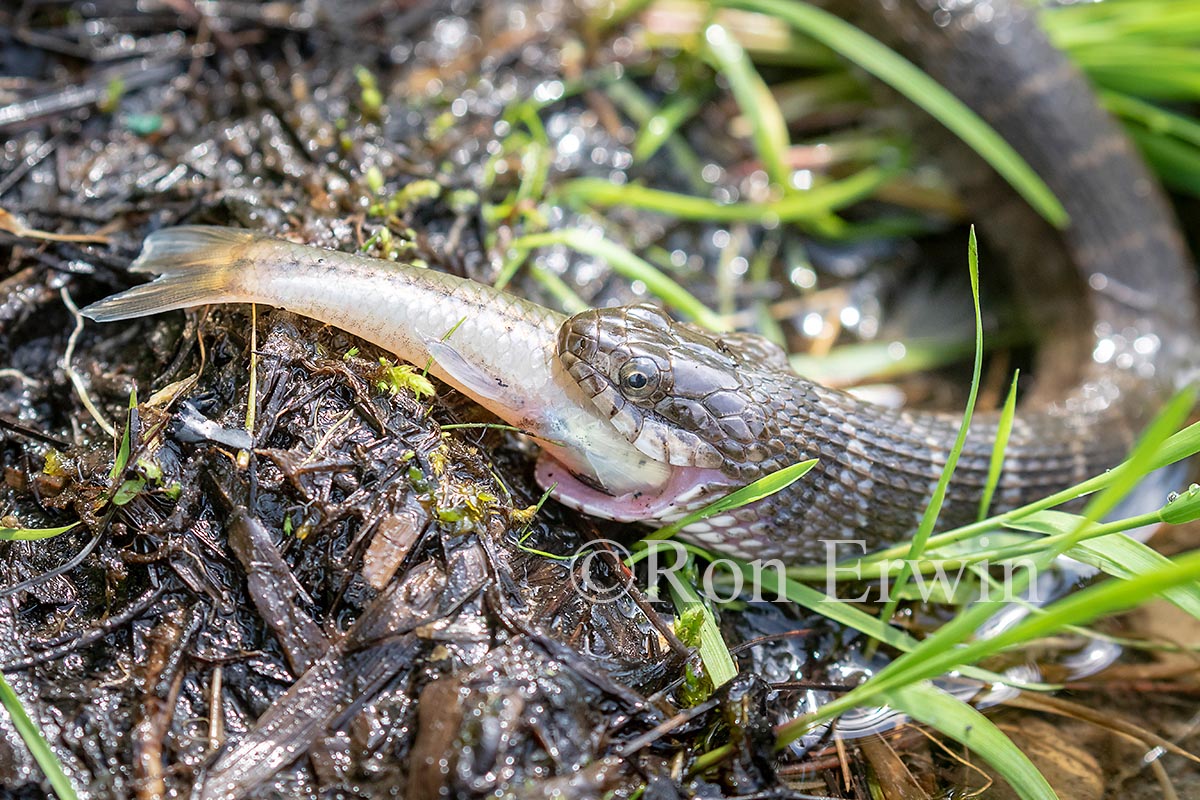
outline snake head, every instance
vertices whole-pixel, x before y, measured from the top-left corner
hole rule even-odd
[[[755,360],[778,364],[765,340],[740,334],[723,337],[671,319],[663,310],[645,304],[585,311],[566,319],[558,333],[558,356],[567,371],[614,427],[644,454],[671,465],[721,469],[729,475],[767,456],[762,440],[770,425],[766,415],[764,398],[758,397],[746,374],[762,370],[762,363],[746,363]]]

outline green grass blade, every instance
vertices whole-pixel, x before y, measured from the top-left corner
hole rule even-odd
[[[779,732],[782,742],[790,741],[823,720],[830,719],[858,705],[877,701],[881,694],[917,681],[935,677],[965,664],[972,664],[1006,649],[1046,636],[1068,626],[1086,624],[1102,616],[1134,607],[1166,591],[1200,580],[1200,551],[1192,551],[1173,560],[1170,565],[1124,580],[1111,580],[1070,595],[991,638],[961,643],[1000,603],[996,601],[981,602],[945,625],[914,650],[901,656],[865,683],[827,704],[817,713],[796,719],[780,727]]]
[[[51,528],[33,529],[24,529],[0,527],[0,541],[33,541],[51,538],[67,532],[78,526],[80,522],[75,522],[65,526]]]
[[[517,249],[528,250],[551,245],[563,245],[575,250],[604,260],[618,273],[631,280],[639,280],[646,284],[649,291],[702,326],[719,332],[727,329],[723,319],[707,307],[679,284],[648,262],[594,231],[570,228],[523,236],[513,242],[512,246]]]
[[[1127,460],[1111,471],[1113,475],[1112,482],[1103,490],[1090,499],[1082,514],[1085,519],[1080,525],[1078,530],[1044,555],[1047,563],[1075,545],[1086,532],[1087,523],[1094,522],[1106,516],[1134,489],[1140,481],[1154,469],[1153,462],[1158,450],[1168,438],[1186,419],[1196,404],[1196,388],[1190,387],[1173,396],[1146,429]]]
[[[702,107],[703,99],[698,95],[686,95],[664,105],[656,110],[647,118],[634,143],[632,153],[635,162],[642,163],[648,161],[658,152],[661,147],[674,139],[680,126],[693,116]]]
[[[761,586],[764,596],[781,597],[850,629],[856,630],[902,652],[912,651],[920,645],[920,641],[908,633],[885,622],[842,599],[836,599],[814,588],[767,569],[758,573],[745,561],[722,556],[723,561],[731,563],[742,572],[744,584],[749,585],[756,579],[766,578],[769,582]],[[966,666],[960,670],[963,675],[987,683],[1005,682],[1014,685],[1012,679],[981,668]],[[1049,691],[1060,688],[1054,685],[1021,683],[1022,688]]]
[[[689,104],[702,102],[698,95],[691,95],[661,109],[634,83],[623,79],[613,83],[607,87],[608,96],[642,129],[632,151],[636,161],[650,158],[646,151],[652,147],[656,150],[664,144],[693,191],[703,191],[708,187],[701,177],[702,167],[699,158],[684,138],[674,130],[686,120]],[[660,139],[656,144],[649,141]]]
[[[74,800],[77,796],[73,786],[64,771],[61,764],[41,732],[25,710],[18,696],[0,673],[0,702],[9,714],[14,726],[49,782],[53,790],[60,800]]]
[[[959,362],[972,353],[974,344],[968,339],[944,336],[905,339],[902,350],[897,349],[893,342],[883,341],[860,342],[837,346],[825,355],[794,353],[788,358],[794,371],[817,382],[851,385],[870,379],[885,379],[934,369]],[[988,345],[994,347],[1000,343],[993,338]]]
[[[1067,551],[1067,555],[1103,570],[1106,574],[1127,580],[1162,569],[1170,563],[1169,559],[1148,546],[1123,534],[1112,534],[1084,542]],[[1163,592],[1163,598],[1200,620],[1200,586],[1193,583],[1183,585]]]
[[[688,526],[714,515],[738,508],[760,500],[785,488],[801,478],[819,462],[814,458],[783,468],[756,480],[724,496],[696,511],[651,533],[645,538],[649,541],[661,540],[672,536]]]
[[[1200,51],[1194,45],[1170,47],[1160,42],[1109,42],[1100,45],[1074,48],[1071,52],[1071,58],[1084,69],[1093,82],[1103,88],[1141,97],[1169,101],[1186,101],[1200,99]]]
[[[1001,475],[1007,445],[1015,416],[1019,370],[1014,375],[998,424],[995,442],[990,460],[987,478],[978,513],[978,519],[982,520],[988,517],[992,500]]]
[[[939,515],[960,455],[965,446],[978,395],[982,372],[983,350],[983,328],[979,295],[978,252],[976,236],[973,225],[969,232],[968,255],[968,264],[975,319],[975,352],[972,378],[968,398],[957,435],[937,483],[910,545],[904,564],[893,591],[880,613],[881,619],[890,619],[899,602],[899,597],[912,573],[912,562],[921,557],[928,542]]]
[[[770,180],[786,191],[790,186],[790,170],[787,165],[787,155],[791,145],[786,123],[773,94],[760,76],[743,48],[722,26],[713,23],[705,31],[706,49],[717,70],[726,77],[735,100],[743,113],[750,122],[755,149]]]
[[[943,547],[987,532],[997,526],[1011,523],[1043,510],[1052,508],[1082,496],[1104,490],[1113,485],[1121,474],[1121,467],[1128,464],[1128,459],[1122,465],[1041,499],[983,521],[966,525],[929,538],[929,547]],[[1147,471],[1158,469],[1191,457],[1200,454],[1200,421],[1172,435],[1153,452]],[[862,560],[866,563],[899,557],[907,551],[907,545],[898,545],[870,554]],[[812,575],[809,569],[798,569],[793,572],[800,579],[822,579],[823,572],[819,575]]]
[[[640,209],[687,220],[716,222],[783,223],[810,221],[865,199],[896,174],[895,169],[872,167],[861,170],[847,178],[822,184],[802,192],[794,192],[777,201],[767,202],[723,203],[707,198],[666,191],[635,184],[620,185],[600,178],[581,178],[566,182],[557,188],[558,197],[567,203],[580,203],[604,208],[618,206]]]
[[[1139,603],[1155,593],[1155,579],[1162,591],[1185,583],[1200,574],[1200,550],[1179,557],[1171,566],[1124,581],[1111,581],[1060,600],[1036,616],[991,639],[966,642],[1005,601],[1000,599],[982,599],[956,616],[923,641],[919,647],[893,661],[864,684],[828,704],[817,714],[796,719],[780,727],[780,736],[785,742],[804,733],[815,719],[828,719],[857,705],[874,699],[878,692],[937,675],[963,664],[971,664],[1008,646],[1052,631],[1055,624],[1066,625],[1089,621],[1109,610],[1116,610],[1127,598]],[[1023,573],[1024,579],[1049,567],[1057,556],[1085,536],[1091,523],[1114,507],[1156,465],[1155,461],[1181,442],[1167,433],[1181,423],[1192,406],[1195,391],[1185,391],[1176,395],[1150,424],[1127,461],[1111,472],[1112,478],[1088,504],[1078,530],[1064,537],[1059,545],[1041,550],[1029,559],[1030,571]],[[1025,585],[1014,574],[1013,592]],[[1092,606],[1077,600],[1081,596],[1093,599]],[[1025,639],[1013,637],[1014,630],[1026,633]],[[1185,431],[1191,440],[1193,425]]]
[[[1045,608],[1043,613],[1032,615],[1011,629],[992,638],[971,643],[965,649],[972,662],[1013,646],[1034,640],[1053,633],[1068,625],[1086,624],[1103,616],[1131,608],[1178,587],[1194,587],[1200,579],[1200,550],[1194,550],[1166,562],[1163,566],[1152,568],[1123,580],[1110,580],[1069,595]]]
[[[1113,92],[1100,92],[1101,104],[1111,113],[1126,121],[1137,123],[1151,133],[1170,136],[1200,147],[1200,123],[1193,119],[1125,94]]]
[[[1132,2],[1080,3],[1068,5],[1053,4],[1041,9],[1039,21],[1056,46],[1069,51],[1085,45],[1102,45],[1141,40],[1148,43],[1177,44],[1193,43],[1200,35],[1200,8],[1194,0],[1137,0]]]
[[[1069,216],[1051,190],[1017,152],[975,113],[951,93],[907,60],[850,24],[819,8],[794,0],[720,0],[720,5],[763,13],[785,20],[799,30],[822,43],[892,87],[926,111],[970,146],[1013,186],[1039,214],[1057,227],[1065,227]]]
[[[1113,577],[1128,579],[1168,565],[1170,560],[1150,547],[1122,533],[1110,533],[1102,536],[1089,536],[1065,551],[1066,555],[1095,567]],[[1010,524],[1011,528],[1054,536],[1072,536],[1085,519],[1078,515],[1057,511],[1044,511]],[[1164,597],[1188,613],[1200,619],[1200,586],[1182,586],[1164,593]],[[1148,524],[1155,524],[1157,520],[1153,520]]]
[[[583,311],[590,307],[559,275],[538,265],[534,264],[529,267],[529,274],[541,284],[558,303],[561,309],[568,314],[573,314]]]
[[[127,423],[123,433],[114,463],[109,475],[111,481],[121,475],[127,466],[130,455],[131,441],[131,430],[134,418],[134,413],[137,407],[136,385],[131,391],[128,407]]]
[[[719,687],[737,676],[737,667],[722,636],[714,615],[708,605],[703,602],[693,586],[686,581],[668,581],[675,605],[682,617],[690,612],[702,614],[698,632],[698,650],[701,660],[714,688]]]
[[[881,696],[888,705],[929,726],[966,747],[992,766],[1023,800],[1057,800],[1057,795],[1041,773],[1023,752],[983,714],[970,705],[939,689],[930,683],[922,681],[885,692]]]
[[[1158,134],[1129,125],[1126,130],[1146,159],[1167,186],[1177,191],[1200,197],[1200,149],[1190,143]]]

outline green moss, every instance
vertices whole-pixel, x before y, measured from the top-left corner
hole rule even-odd
[[[412,366],[407,364],[394,364],[381,357],[380,361],[381,369],[376,384],[379,389],[394,396],[402,391],[408,391],[412,393],[419,399],[431,397],[436,393],[431,381]]]

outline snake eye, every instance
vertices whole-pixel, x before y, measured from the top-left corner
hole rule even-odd
[[[645,397],[651,393],[657,388],[659,381],[659,369],[657,365],[652,359],[644,357],[636,357],[625,363],[620,369],[619,378],[622,391],[632,397]]]

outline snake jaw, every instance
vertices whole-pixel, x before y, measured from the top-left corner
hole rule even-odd
[[[661,417],[660,408],[675,408],[679,404],[670,397],[669,390],[674,379],[671,358],[650,348],[637,355],[601,330],[604,312],[594,311],[579,314],[565,322],[559,333],[558,358],[567,372],[614,428],[642,453],[656,461],[678,467],[715,468],[724,465],[725,460],[719,450],[697,433]],[[644,396],[635,398],[626,397],[617,385],[623,370],[638,361],[646,362],[661,378],[648,388]],[[635,306],[620,312],[629,315],[648,314],[646,307]]]
[[[732,481],[719,470],[694,467],[674,467],[666,483],[656,489],[633,492],[615,496],[593,487],[576,476],[562,464],[544,453],[537,462],[536,479],[540,485],[547,488],[553,486],[552,496],[560,503],[583,513],[619,522],[665,522],[679,518],[734,488]]]
[[[654,460],[677,467],[716,468],[725,462],[716,449],[696,434],[664,422],[651,413],[627,401],[610,385],[605,385],[591,399],[603,415],[608,415],[610,424],[640,452]],[[572,374],[577,375],[595,371],[581,362]]]

